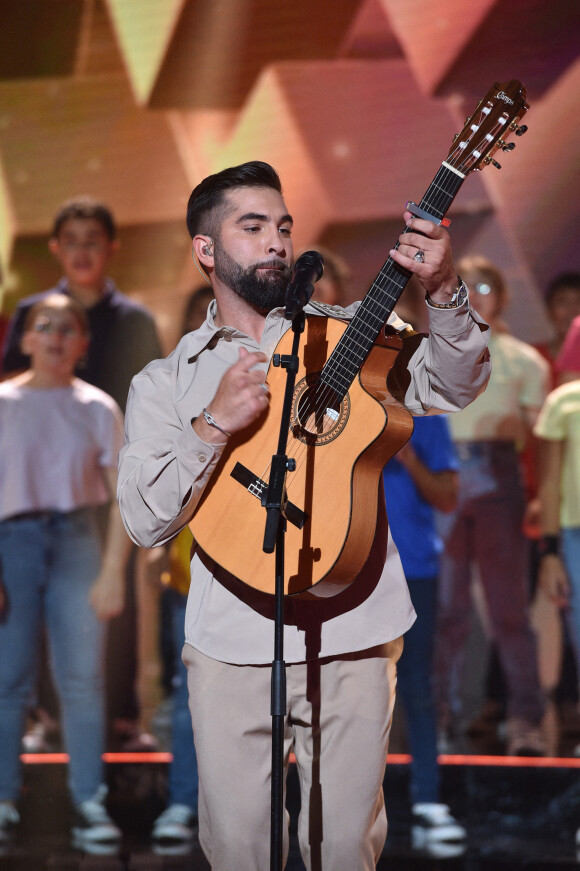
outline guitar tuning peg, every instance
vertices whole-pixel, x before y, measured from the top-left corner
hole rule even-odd
[[[502,168],[500,164],[494,159],[492,159],[491,162],[492,165],[499,170],[500,169]]]
[[[523,135],[527,132],[528,128],[527,125],[523,125],[516,127],[516,135],[519,136]]]
[[[514,150],[516,146],[515,143],[511,142],[510,143],[504,144],[502,147],[502,151],[508,153]]]

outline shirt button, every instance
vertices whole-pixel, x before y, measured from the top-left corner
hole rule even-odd
[[[206,461],[206,455],[202,453],[199,453],[197,456],[198,460],[202,463],[205,463]]]

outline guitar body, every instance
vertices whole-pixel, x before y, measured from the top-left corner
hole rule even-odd
[[[287,449],[287,455],[296,462],[296,470],[286,473],[287,527],[285,538],[285,593],[331,597],[349,585],[365,563],[376,531],[378,480],[386,461],[410,438],[413,427],[411,414],[391,397],[386,388],[386,378],[401,346],[401,337],[381,334],[345,396],[338,403],[329,391],[323,415],[310,412],[313,394],[319,406],[322,387],[317,377],[348,326],[344,322],[324,317],[308,316],[301,342]],[[274,594],[275,581],[275,553],[267,554],[262,549],[267,512],[260,500],[268,485],[272,455],[276,454],[286,381],[286,369],[271,364],[267,376],[272,398],[268,413],[240,437],[232,437],[206,490],[190,526],[199,547],[228,572],[258,590]],[[291,355],[293,335],[291,329],[280,340],[275,354]]]

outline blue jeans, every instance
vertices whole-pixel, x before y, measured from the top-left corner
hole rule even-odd
[[[168,804],[181,804],[189,806],[196,815],[198,811],[198,771],[196,754],[193,740],[192,723],[188,703],[187,670],[181,658],[181,654],[185,641],[185,616],[187,597],[174,590],[168,590],[167,594],[171,613],[173,638],[175,654],[175,673],[173,679],[172,745],[173,760],[169,769],[169,789]]]
[[[52,668],[61,703],[65,745],[70,756],[69,783],[73,801],[79,803],[93,796],[103,779],[104,718],[102,664],[104,627],[97,619],[88,601],[89,590],[99,574],[100,548],[94,510],[83,509],[69,513],[45,512],[8,519],[0,523],[0,570],[6,596],[6,607],[0,619],[0,800],[16,800],[21,782],[19,759],[21,741],[27,711],[34,693],[43,625],[46,625]]]
[[[539,687],[535,638],[528,617],[528,574],[529,546],[522,530],[525,500],[517,452],[511,443],[493,442],[458,443],[460,492],[457,510],[439,517],[439,528],[445,547],[440,564],[438,615],[438,636],[435,669],[438,699],[457,718],[461,718],[460,686],[465,643],[470,630],[472,561],[478,566],[494,640],[497,646],[506,681],[508,696],[508,715],[538,724],[543,715],[544,701]]]
[[[417,614],[417,620],[404,636],[404,649],[397,667],[397,693],[405,708],[409,746],[412,757],[411,770],[411,799],[413,803],[439,802],[440,775],[437,759],[436,715],[432,682],[432,668],[436,618],[437,578],[407,579],[411,598]]]

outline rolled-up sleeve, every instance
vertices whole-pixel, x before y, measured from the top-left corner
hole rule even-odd
[[[491,361],[487,347],[490,333],[488,326],[467,304],[456,309],[437,309],[429,306],[430,330],[428,335],[415,335],[403,341],[407,346],[399,356],[389,377],[389,386],[393,395],[400,399],[412,414],[421,415],[430,412],[454,412],[463,408],[475,399],[485,388],[491,374]]]
[[[171,380],[166,373],[156,369],[146,369],[133,379],[128,399],[125,423],[125,444],[119,455],[118,499],[123,521],[130,537],[137,544],[148,547],[164,544],[178,533],[189,521],[221,455],[224,446],[210,445],[202,441],[193,430],[190,420],[182,421],[176,409],[171,390]]]

